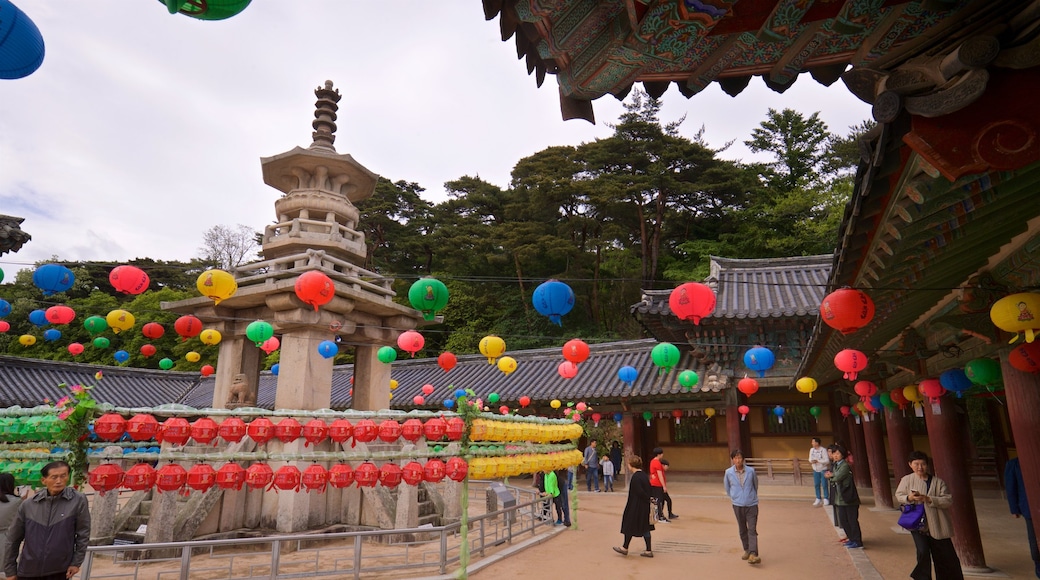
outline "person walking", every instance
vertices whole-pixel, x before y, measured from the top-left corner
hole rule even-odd
[[[813,470],[813,481],[815,494],[816,498],[813,504],[814,506],[829,505],[829,486],[823,472],[828,470],[831,463],[827,449],[822,446],[822,440],[818,437],[813,437],[811,441],[811,447],[809,451],[809,461]]]
[[[951,539],[953,532],[952,518],[948,511],[952,503],[952,497],[945,482],[941,479],[929,473],[929,458],[924,452],[912,451],[907,459],[912,472],[901,479],[896,491],[896,499],[902,504],[923,504],[925,516],[924,529],[911,531],[916,550],[917,564],[909,576],[915,580],[930,580],[934,561],[936,577],[945,580],[964,580],[960,562]]]
[[[15,479],[12,474],[4,472],[0,472],[0,563],[5,562],[5,551],[7,531],[17,515],[22,499],[15,492]]]
[[[622,461],[623,451],[620,443],[615,439],[611,444],[610,451],[609,449],[610,460],[613,464],[615,476],[620,476],[626,471]]]
[[[853,476],[852,470],[847,460],[847,450],[838,444],[831,447],[833,460],[832,469],[825,472],[824,476],[834,485],[832,499],[832,503],[838,513],[839,524],[845,531],[848,540],[845,544],[846,548],[854,549],[863,548],[861,531],[858,519],[860,500]]]
[[[604,486],[603,488],[605,492],[614,492],[613,486],[614,476],[615,475],[614,466],[612,462],[606,454],[601,459],[601,467],[603,472]]]
[[[738,449],[731,452],[731,458],[732,466],[725,471],[724,478],[724,486],[726,493],[730,497],[738,524],[739,535],[744,551],[742,558],[750,564],[757,564],[761,562],[758,544],[757,524],[759,512],[757,491],[758,487],[758,481],[756,473],[753,467],[745,465],[742,452]]]
[[[642,460],[638,456],[634,456],[629,459],[628,467],[630,474],[628,485],[629,495],[624,509],[621,528],[624,539],[622,547],[613,547],[614,551],[627,557],[631,538],[638,536],[643,537],[645,544],[645,551],[639,555],[649,558],[653,557],[651,538],[651,533],[655,528],[653,523],[650,503],[652,492],[649,477],[642,471]]]
[[[1034,563],[1036,577],[1040,579],[1040,554],[1027,496],[1019,459],[1016,457],[1006,462],[1004,475],[1006,496],[1009,504],[1010,512],[1017,518],[1024,518],[1027,530],[1027,536],[1031,557]]]
[[[599,481],[600,463],[598,453],[596,449],[597,445],[596,441],[592,440],[584,450],[582,464],[586,469],[587,491],[591,492],[593,489],[593,484],[595,484],[595,490],[598,494],[601,491]]]
[[[557,516],[556,525],[563,525],[567,527],[571,526],[569,507],[569,499],[565,484],[561,485],[560,481],[566,482],[568,469],[562,469],[554,472],[547,472],[545,482],[547,493],[552,494]]]
[[[7,531],[5,546],[4,570],[8,580],[65,580],[77,574],[85,558],[90,532],[90,514],[87,499],[83,494],[67,486],[70,473],[70,465],[62,460],[46,464],[41,470],[42,482],[45,487],[27,500],[22,502],[14,519]]]
[[[667,491],[663,491],[661,500],[663,503],[662,513],[666,513],[668,521],[680,517],[674,513],[672,500]],[[664,472],[668,472],[670,469],[670,465],[668,460],[662,458],[660,461]]]
[[[654,457],[649,464],[649,480],[652,487],[653,500],[656,505],[655,514],[657,521],[664,523],[670,523],[664,513],[664,496],[667,492],[667,485],[662,462],[664,452],[662,448],[657,447],[652,450]]]

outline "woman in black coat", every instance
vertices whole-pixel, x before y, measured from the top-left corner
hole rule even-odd
[[[631,475],[628,483],[629,493],[622,521],[621,532],[624,536],[624,542],[622,547],[612,547],[615,552],[627,556],[631,539],[636,536],[643,536],[647,549],[639,555],[646,557],[653,557],[651,546],[651,531],[655,529],[650,520],[650,511],[651,488],[649,477],[642,469],[642,460],[638,457],[631,457],[628,465]]]

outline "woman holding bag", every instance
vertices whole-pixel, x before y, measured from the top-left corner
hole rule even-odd
[[[909,465],[913,472],[903,477],[897,488],[896,497],[901,504],[920,504],[924,506],[924,522],[919,530],[911,530],[916,549],[917,563],[910,576],[915,580],[931,580],[931,568],[934,560],[936,577],[945,580],[964,580],[960,563],[952,542],[953,530],[952,520],[948,510],[953,501],[945,481],[929,473],[929,458],[924,452],[914,451],[908,457]]]

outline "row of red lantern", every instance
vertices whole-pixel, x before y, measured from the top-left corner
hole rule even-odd
[[[327,438],[341,444],[352,438],[355,442],[368,443],[377,439],[391,444],[402,438],[412,443],[423,437],[429,440],[438,441],[445,437],[450,441],[461,440],[465,427],[464,421],[458,417],[443,418],[433,417],[424,422],[417,418],[408,419],[402,423],[389,419],[376,424],[372,419],[362,419],[353,424],[345,419],[338,419],[329,424],[320,419],[313,419],[302,425],[294,418],[284,418],[276,424],[266,417],[259,417],[247,424],[241,418],[229,417],[218,425],[212,418],[204,417],[190,423],[185,418],[173,417],[160,424],[151,414],[139,414],[127,420],[117,413],[108,413],[95,420],[94,430],[99,438],[106,441],[118,441],[125,433],[134,441],[156,440],[177,445],[185,445],[190,440],[203,445],[213,442],[219,437],[228,442],[237,442],[248,436],[261,446],[274,438],[287,443],[302,437],[307,445],[319,443]]]
[[[435,458],[427,460],[425,465],[413,460],[402,467],[390,461],[379,467],[368,461],[361,463],[356,469],[345,463],[338,463],[327,469],[318,464],[313,464],[302,470],[293,465],[285,465],[274,471],[267,463],[254,463],[247,469],[232,461],[217,469],[206,463],[199,463],[187,469],[176,463],[167,464],[157,470],[147,463],[138,463],[125,472],[115,463],[102,464],[88,473],[88,484],[102,495],[120,487],[133,491],[142,491],[155,487],[161,492],[179,492],[188,493],[192,490],[205,492],[214,486],[228,490],[241,490],[244,485],[252,489],[280,490],[297,492],[301,490],[323,492],[328,484],[335,488],[345,488],[356,482],[359,487],[374,487],[377,482],[385,487],[396,487],[402,482],[415,486],[424,481],[437,484],[446,476],[457,483],[467,477],[468,465],[461,457],[451,457],[445,462]]]

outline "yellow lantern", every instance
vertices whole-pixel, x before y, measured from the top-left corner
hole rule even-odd
[[[196,286],[200,293],[204,296],[213,300],[216,305],[235,294],[239,286],[232,275],[226,271],[214,269],[204,271],[197,279]]]
[[[860,415],[866,415],[868,411],[867,410],[865,405],[863,402],[860,402],[856,403],[855,408]]]
[[[106,321],[109,327],[112,328],[113,332],[118,334],[119,332],[131,329],[135,323],[135,319],[132,314],[125,310],[118,309],[110,311],[106,317]]]
[[[818,384],[816,380],[810,377],[801,377],[796,383],[796,389],[803,394],[808,394],[810,399],[814,391],[818,389]]]
[[[194,363],[198,362],[201,358],[200,353],[193,351],[191,351],[185,354],[185,359],[189,362]]]
[[[26,334],[27,335],[21,335],[18,340],[21,345],[26,346],[31,346],[35,344],[37,340],[35,336]]]
[[[486,440],[487,432],[487,422],[482,419],[475,419],[472,423],[470,435],[470,439],[474,441],[482,441]]]
[[[554,409],[559,409],[562,405],[561,401],[557,399],[553,399],[550,403],[550,406]]]
[[[398,388],[399,384],[397,380],[393,379],[391,379],[389,383],[389,387],[391,391],[395,390]]]
[[[904,397],[909,401],[915,404],[922,402],[924,398],[919,391],[918,386],[919,385],[913,384],[903,387],[903,393]]]
[[[222,340],[222,336],[220,332],[214,329],[205,329],[200,333],[199,337],[202,343],[210,346],[219,344]]]
[[[493,335],[489,335],[480,340],[479,347],[479,352],[487,357],[489,364],[494,364],[497,358],[503,355],[506,349],[505,340]]]
[[[991,308],[990,317],[995,326],[1003,330],[1015,334],[1008,343],[1015,343],[1019,337],[1019,332],[1024,332],[1027,344],[1033,342],[1040,331],[1040,293],[1027,292],[1009,295],[995,302]]]
[[[505,356],[499,359],[497,363],[497,367],[504,375],[508,376],[517,369],[517,361],[511,357]]]
[[[716,411],[713,407],[709,407],[704,410],[705,414],[709,419],[715,416],[716,415]]]

